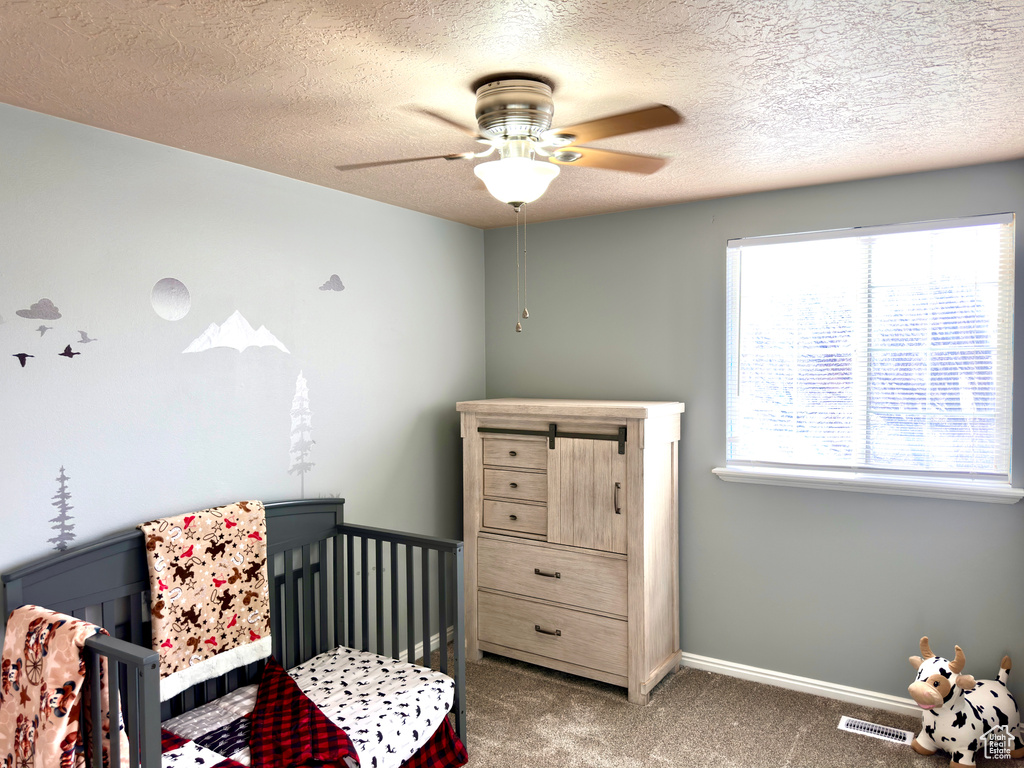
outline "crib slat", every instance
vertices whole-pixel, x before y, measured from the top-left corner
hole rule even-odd
[[[447,558],[439,549],[437,553],[437,584],[438,606],[439,650],[439,670],[444,674],[448,674],[447,636]]]
[[[423,639],[422,656],[422,666],[430,667],[431,644],[430,639],[430,605],[429,550],[421,547],[421,578],[422,600],[422,635]]]
[[[313,657],[313,635],[314,631],[313,614],[314,609],[311,561],[311,546],[307,544],[302,546],[302,654],[301,663]]]
[[[139,716],[140,746],[143,768],[160,765],[161,743],[160,714],[161,706],[159,695],[159,663],[155,662],[138,669],[140,687]]]
[[[120,740],[117,735],[117,731],[120,714],[120,664],[113,660],[109,660],[107,666],[108,690],[108,707],[110,727],[109,732],[109,745],[110,765],[120,765]],[[94,722],[99,722],[99,718],[95,717]]]
[[[280,597],[276,569],[276,556],[268,555],[266,562],[269,595],[270,629],[274,654],[279,658],[283,658],[281,654],[281,642],[282,638],[281,623]]]
[[[381,656],[384,652],[384,607],[383,584],[383,543],[382,539],[375,539],[375,570],[376,630],[376,653]]]
[[[343,607],[344,581],[344,574],[342,550],[342,537],[339,535],[334,537],[332,547],[332,552],[334,571],[334,579],[330,596],[333,602],[334,618],[334,630],[333,645],[344,645],[343,627],[344,617]]]
[[[98,683],[101,678],[101,660],[99,654],[90,651],[90,670],[91,680],[95,682],[91,687],[90,698],[93,723],[101,723],[101,689]],[[102,753],[102,728],[93,728],[92,739],[92,768],[103,768]]]
[[[454,554],[454,576],[453,591],[454,621],[455,635],[453,641],[454,669],[456,684],[453,706],[456,731],[461,740],[466,740],[465,665],[465,626],[464,619],[465,596],[464,553],[461,544]]]
[[[139,765],[140,718],[139,709],[139,686],[140,680],[137,668],[127,668],[127,710],[124,718],[126,731],[129,742],[129,765],[133,767]],[[117,740],[116,722],[112,722],[110,729],[111,741]]]
[[[329,561],[327,549],[327,539],[322,539],[318,544],[318,556],[319,566],[317,575],[318,585],[319,607],[318,611],[319,619],[319,641],[316,649],[318,654],[327,651],[329,647],[329,632],[328,587]]]
[[[412,544],[406,543],[406,577],[407,641],[407,660],[410,664],[415,662],[415,613],[414,580],[414,550]]]
[[[149,642],[142,637],[143,593],[139,592],[131,595],[129,599],[130,611],[130,627],[129,642],[140,645],[148,646]]]
[[[282,606],[286,627],[284,635],[285,645],[284,653],[285,661],[284,668],[291,668],[297,664],[296,658],[298,653],[298,628],[296,618],[296,614],[298,607],[296,600],[295,583],[295,567],[293,555],[294,550],[287,550],[283,553],[284,559],[285,591]]]
[[[101,626],[108,631],[112,637],[116,637],[115,627],[116,619],[116,605],[114,600],[104,601],[101,605]]]
[[[354,537],[350,534],[346,537],[347,543],[347,589],[348,597],[347,601],[348,625],[348,636],[346,645],[351,648],[355,648],[356,642],[355,637],[356,633],[355,626],[355,602],[354,579],[355,575],[354,554]]]
[[[368,539],[365,537],[360,537],[360,568],[361,576],[360,583],[362,640],[359,650],[367,651],[370,649],[369,638],[369,611],[368,588],[369,579],[368,568]]]
[[[394,659],[398,659],[400,655],[399,646],[399,617],[398,604],[399,600],[398,581],[398,544],[395,540],[390,543],[390,563],[391,573],[390,578],[391,604],[391,655]]]

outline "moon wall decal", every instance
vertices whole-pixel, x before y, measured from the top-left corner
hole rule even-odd
[[[190,294],[186,286],[180,281],[174,278],[165,278],[160,280],[154,285],[151,295],[151,303],[155,312],[164,319],[170,321],[176,321],[186,316],[190,310],[191,304]]]

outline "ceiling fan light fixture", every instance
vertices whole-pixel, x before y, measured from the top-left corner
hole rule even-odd
[[[543,140],[545,144],[554,147],[562,147],[570,145],[576,141],[577,136],[573,134],[552,132],[548,132],[543,135]]]
[[[475,166],[474,172],[484,183],[492,196],[504,203],[531,203],[544,194],[550,183],[560,173],[558,166],[546,161],[539,161],[523,157],[507,157],[499,160],[482,163]]]
[[[582,153],[580,152],[569,150],[560,150],[552,153],[552,155],[557,161],[565,163],[571,163],[576,161],[583,157]]]

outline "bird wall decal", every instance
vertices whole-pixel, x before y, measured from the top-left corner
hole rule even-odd
[[[92,342],[98,340],[94,338],[89,338],[87,332],[79,330],[78,333],[80,334],[81,338],[79,343],[83,344]]]
[[[36,330],[40,333],[40,337],[41,336],[45,335],[45,332],[52,329],[52,327],[41,324]]]
[[[11,356],[17,357],[20,361],[21,367],[26,367],[26,359],[35,356],[25,353],[19,353]]]
[[[70,359],[77,355],[82,354],[79,352],[73,352],[70,344],[66,346],[64,351],[58,354],[62,356],[68,357]]]

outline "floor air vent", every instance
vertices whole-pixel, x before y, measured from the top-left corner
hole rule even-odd
[[[912,732],[875,724],[849,717],[843,716],[838,726],[840,730],[848,731],[900,744],[910,744],[915,736]]]

